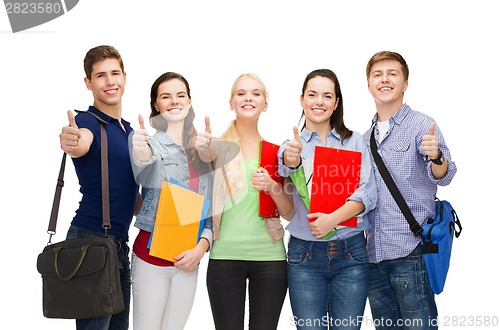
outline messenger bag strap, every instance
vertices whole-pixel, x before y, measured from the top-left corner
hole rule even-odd
[[[75,110],[76,112],[81,113],[85,112],[94,115],[98,120],[100,125],[101,139],[101,164],[102,186],[103,222],[103,227],[105,231],[105,236],[108,237],[108,231],[111,226],[110,215],[109,192],[108,163],[108,148],[107,135],[104,124],[108,123],[98,116],[88,111],[81,111]],[[56,228],[61,195],[64,184],[64,174],[67,155],[64,151],[62,159],[55,192],[48,228],[49,240],[48,244],[51,244],[51,238],[56,232]]]
[[[51,212],[49,224],[47,231],[49,235],[49,244],[51,243],[51,239],[55,232],[57,221],[59,207],[62,189],[64,185],[64,175],[66,159],[66,154],[64,151],[62,159],[59,173],[57,181],[55,193]]]
[[[417,222],[408,206],[390,174],[381,157],[377,150],[378,149],[376,143],[374,135],[375,125],[372,129],[370,140],[370,146],[371,152],[376,163],[380,173],[393,197],[406,219],[409,225],[411,230],[415,236],[420,236],[423,230],[419,223]]]
[[[111,227],[110,214],[109,194],[108,161],[108,146],[107,135],[104,124],[100,121],[101,137],[101,163],[102,185],[102,195],[103,227],[105,231],[105,236],[108,237],[108,232]]]
[[[108,237],[108,232],[111,227],[110,213],[109,194],[108,161],[108,146],[107,135],[104,124],[108,124],[109,123],[96,114],[92,112],[86,111],[74,110],[78,113],[87,113],[95,117],[98,121],[100,125],[101,139],[101,164],[102,186],[102,200],[103,222],[102,226],[105,231],[105,236]]]

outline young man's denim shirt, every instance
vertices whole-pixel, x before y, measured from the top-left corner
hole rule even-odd
[[[188,186],[190,177],[186,155],[183,147],[177,144],[164,132],[158,130],[154,136],[147,139],[152,151],[152,157],[147,162],[142,162],[138,160],[131,154],[132,166],[136,180],[141,185],[142,205],[134,225],[140,229],[152,232],[154,227],[162,183],[170,178],[172,178]],[[212,187],[213,182],[209,164],[202,163],[203,168],[199,175],[199,186],[198,193],[204,196],[211,202]],[[205,222],[201,236],[207,239],[211,246],[213,234],[212,233],[212,218],[208,217]],[[210,209],[206,214],[211,214]]]

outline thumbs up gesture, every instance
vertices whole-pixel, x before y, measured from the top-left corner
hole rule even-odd
[[[213,160],[214,156],[210,148],[210,144],[213,138],[213,137],[210,125],[210,120],[208,116],[205,119],[205,131],[198,133],[198,134],[195,140],[195,148],[198,152],[199,157],[205,162],[209,162]]]
[[[151,158],[152,154],[150,147],[148,143],[149,132],[145,129],[144,120],[141,114],[138,117],[139,129],[135,130],[132,137],[132,143],[133,155],[138,159],[142,161],[146,161]]]
[[[438,139],[436,135],[435,134],[435,123],[433,122],[430,126],[429,130],[429,134],[423,136],[422,139],[422,145],[423,151],[428,157],[430,160],[437,159],[440,155],[440,151],[438,147]]]
[[[77,148],[81,135],[75,121],[75,119],[72,111],[68,110],[67,114],[69,123],[69,126],[63,127],[61,132],[59,136],[60,138],[60,145],[62,150],[67,153],[71,155],[72,152]]]
[[[284,153],[284,163],[289,167],[294,168],[299,166],[301,158],[302,146],[301,138],[298,131],[298,126],[293,127],[294,138],[288,141]]]
[[[210,143],[213,138],[211,129],[210,125],[210,121],[209,116],[205,117],[205,130],[202,132],[198,133],[198,134],[195,141],[195,149],[200,152],[204,152],[208,151],[210,144]]]

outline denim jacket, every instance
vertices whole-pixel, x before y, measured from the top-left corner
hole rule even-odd
[[[162,183],[170,178],[172,178],[188,186],[190,178],[186,154],[183,147],[177,144],[164,132],[158,130],[154,136],[147,139],[152,151],[152,156],[149,161],[143,162],[135,158],[132,152],[130,152],[132,167],[136,180],[141,186],[141,191],[143,202],[134,224],[137,228],[151,232],[153,231]],[[199,173],[199,188],[198,193],[201,194],[211,201],[212,187],[213,184],[209,165],[202,163],[203,168]],[[208,217],[205,222],[201,236],[207,239],[211,246],[212,240],[212,218]],[[210,210],[208,214],[212,214]]]

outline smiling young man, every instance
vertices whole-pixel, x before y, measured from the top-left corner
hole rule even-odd
[[[367,65],[366,70],[369,91],[374,98],[377,112],[373,118],[371,127],[364,135],[364,142],[370,147],[370,138],[373,130],[378,151],[415,218],[421,225],[435,216],[435,205],[434,200],[438,185],[442,186],[450,184],[457,170],[444,139],[442,133],[432,118],[422,113],[413,110],[403,102],[403,97],[408,85],[409,70],[405,60],[400,54],[388,51],[381,51],[372,56]],[[371,228],[367,235],[368,259],[370,268],[368,297],[374,323],[377,329],[436,329],[437,309],[432,291],[429,284],[421,252],[420,239],[412,233],[407,221],[388,189],[372,157],[378,192],[377,207],[369,213]]]
[[[102,215],[101,143],[100,123],[94,114],[104,121],[108,140],[108,160],[111,227],[109,233],[117,245],[122,290],[126,310],[116,314],[95,318],[75,320],[77,329],[93,330],[128,329],[129,325],[130,287],[131,282],[128,240],[128,232],[133,217],[138,194],[138,188],[133,175],[129,153],[128,136],[132,131],[130,124],[122,118],[122,97],[126,83],[126,76],[121,56],[113,46],[97,46],[88,51],[84,60],[84,68],[86,75],[84,81],[88,90],[92,91],[94,99],[93,105],[88,108],[88,113],[80,113],[74,117],[72,112],[68,111],[69,126],[63,127],[60,136],[61,147],[72,159],[79,182],[82,198],[67,234],[68,238],[95,236],[104,236],[102,225]]]

